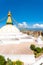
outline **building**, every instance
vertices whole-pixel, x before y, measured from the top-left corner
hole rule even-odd
[[[11,44],[11,43],[13,44],[13,43],[17,43],[18,44],[18,43],[22,43],[22,42],[29,42],[30,40],[33,41],[32,36],[31,39],[29,37],[27,34],[23,34],[22,32],[20,32],[20,30],[15,25],[13,25],[12,17],[10,12],[8,13],[8,19],[7,19],[6,25],[4,26],[0,29],[0,42],[1,44],[4,43],[4,44]],[[1,43],[1,42],[3,42]],[[25,41],[26,40],[26,41]]]
[[[30,36],[28,36],[28,35],[21,32],[20,31],[15,25],[13,25],[11,13],[9,11],[8,16],[8,18],[5,26],[3,26],[0,30],[0,54],[5,55],[3,56],[8,57],[12,59],[13,60],[20,60],[24,62],[25,63],[31,64],[35,62],[35,58],[33,53],[30,49],[30,45],[34,42],[34,37]]]

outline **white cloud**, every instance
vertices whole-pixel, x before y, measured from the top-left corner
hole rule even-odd
[[[26,22],[21,22],[23,23],[19,23],[18,26],[20,28],[43,28],[43,24],[39,24],[37,23],[29,26]]]
[[[34,23],[33,28],[43,28],[43,24],[35,24]]]
[[[29,28],[28,24],[25,22],[21,22],[23,23],[19,23],[18,26],[20,28]]]

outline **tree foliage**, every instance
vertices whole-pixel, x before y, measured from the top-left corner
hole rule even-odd
[[[8,57],[6,65],[13,65],[13,63]]]
[[[16,65],[22,65],[24,63],[18,60],[17,62],[16,60]]]
[[[4,56],[0,55],[0,65],[5,65],[5,61],[6,63]]]
[[[5,56],[0,55],[0,65],[23,65],[23,62],[22,62],[18,60],[19,61],[14,61],[14,62],[8,58],[7,57],[7,62],[4,57]]]
[[[40,47],[36,47],[35,51],[38,53],[42,52],[41,51],[41,48]]]
[[[35,45],[32,44],[30,47],[31,50],[35,50]]]

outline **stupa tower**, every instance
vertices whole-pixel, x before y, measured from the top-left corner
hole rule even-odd
[[[8,13],[8,18],[6,24],[10,24],[13,25],[11,14],[10,10]]]

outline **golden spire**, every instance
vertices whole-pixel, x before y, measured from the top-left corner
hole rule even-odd
[[[11,14],[9,10],[8,15],[7,23],[5,24],[13,24],[12,21]]]
[[[8,15],[9,16],[11,16],[11,12],[9,10]]]

